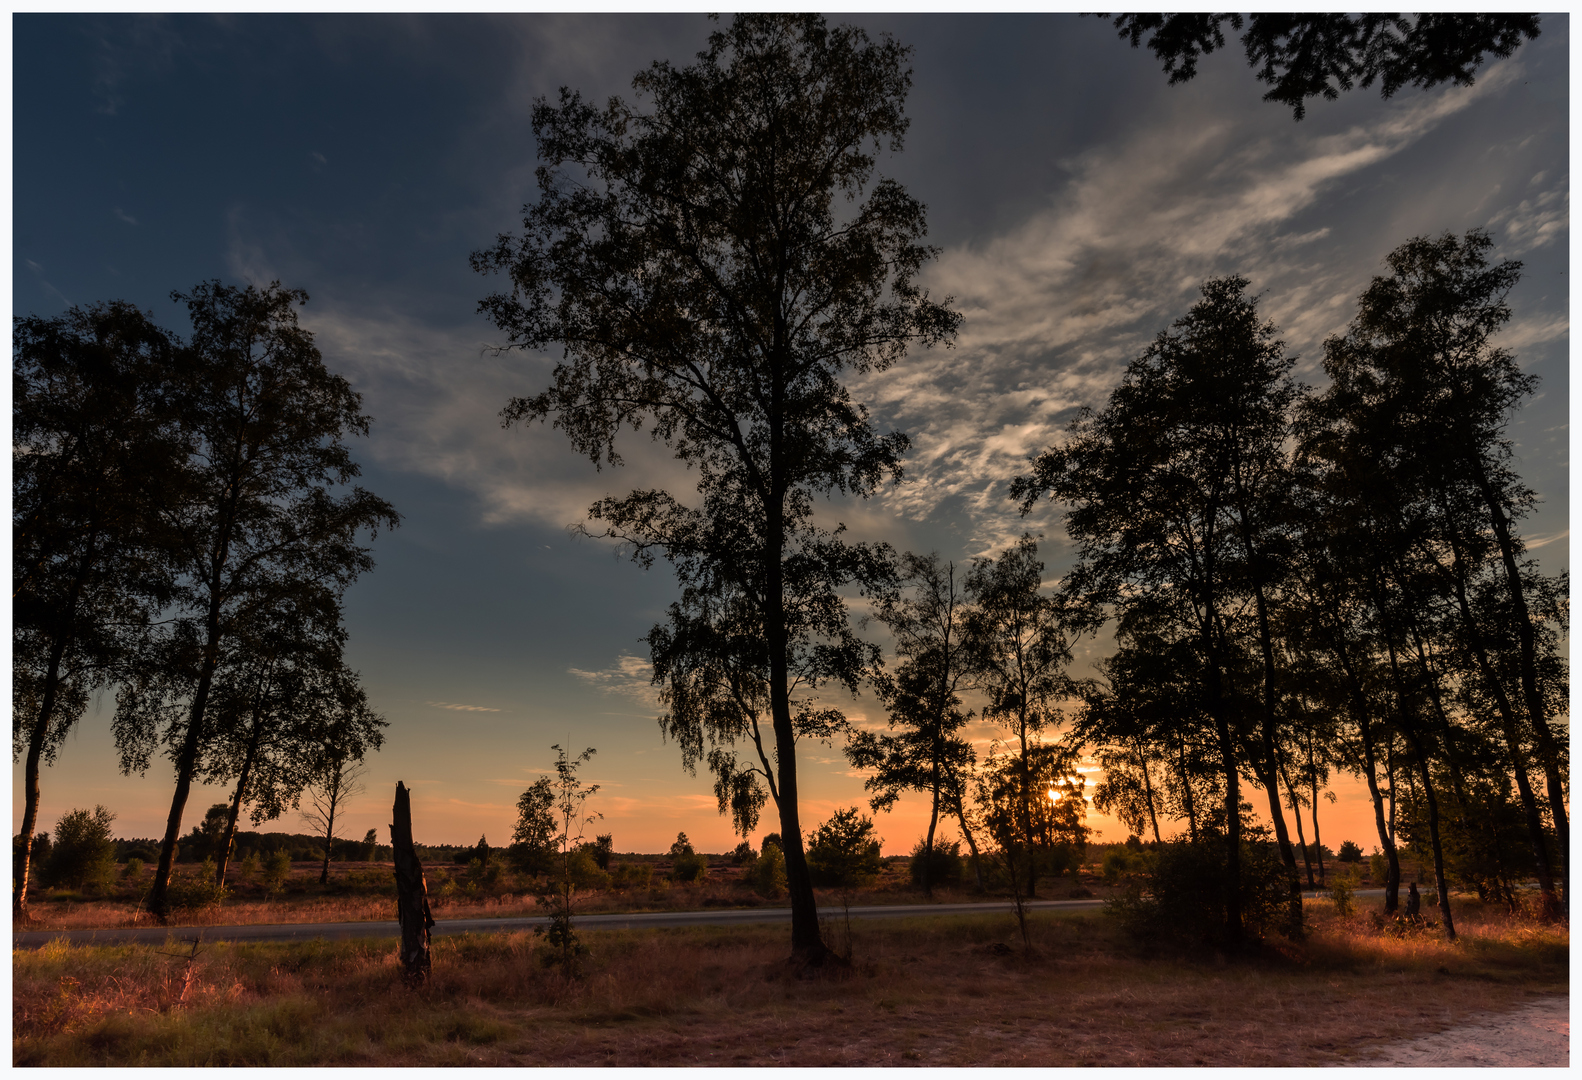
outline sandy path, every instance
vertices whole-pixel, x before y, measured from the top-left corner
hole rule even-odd
[[[1544,998],[1511,1012],[1482,1014],[1451,1030],[1381,1047],[1357,1065],[1403,1067],[1569,1067],[1569,994]]]

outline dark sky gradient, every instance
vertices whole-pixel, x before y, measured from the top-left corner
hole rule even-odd
[[[550,743],[599,749],[590,771],[617,850],[662,850],[681,828],[708,850],[732,845],[705,776],[689,777],[659,735],[640,640],[675,593],[666,569],[644,572],[564,530],[597,497],[654,482],[689,488],[662,448],[631,439],[625,470],[597,472],[550,429],[501,431],[496,415],[510,395],[540,389],[554,357],[486,355],[497,334],[474,310],[494,285],[469,271],[467,254],[520,224],[520,205],[534,197],[531,101],[568,84],[595,98],[628,93],[631,74],[657,57],[687,63],[710,29],[704,16],[107,17],[14,16],[14,312],[53,315],[71,305],[124,297],[184,330],[168,293],[209,277],[290,284],[313,295],[303,315],[331,366],[352,379],[377,423],[359,452],[366,486],[397,504],[407,523],[377,543],[378,568],[349,593],[350,656],[391,727],[346,832],[384,827],[393,780],[411,784],[420,837],[433,842],[508,839],[516,796],[551,762]],[[881,421],[914,436],[906,484],[865,503],[827,507],[856,534],[959,559],[995,552],[1025,528],[1044,529],[1051,580],[1069,561],[1054,514],[1016,517],[1005,484],[1086,404],[1100,404],[1141,345],[1188,308],[1205,276],[1247,275],[1313,383],[1324,337],[1345,327],[1354,300],[1390,250],[1413,235],[1490,228],[1499,254],[1527,264],[1504,340],[1544,385],[1512,427],[1524,474],[1545,500],[1523,531],[1551,572],[1568,566],[1568,18],[1546,17],[1540,39],[1481,72],[1476,87],[1314,103],[1302,123],[1269,103],[1237,54],[1215,54],[1194,83],[1170,88],[1149,53],[1128,49],[1102,21],[1065,16],[876,16],[843,17],[915,47],[908,145],[879,166],[928,204],[932,241],[943,249],[925,281],[967,316],[957,348],[923,353],[857,389]],[[157,836],[170,802],[169,764],[128,779],[115,770],[108,695],[44,777],[43,821],[100,801],[117,811],[122,835]],[[862,795],[835,749],[805,747],[807,826]],[[923,827],[915,799],[879,823],[889,853],[908,849]],[[1372,844],[1350,787],[1324,835]],[[225,793],[206,790],[189,802],[188,824]],[[853,717],[878,723],[871,696],[850,705]]]

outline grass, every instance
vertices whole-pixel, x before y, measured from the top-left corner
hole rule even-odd
[[[319,886],[320,863],[296,863],[283,891],[270,897],[259,884],[240,882],[234,872],[228,878],[229,895],[220,905],[176,911],[169,925],[200,926],[394,920],[395,906],[392,863],[332,863],[329,886]],[[604,890],[579,896],[577,906],[581,913],[692,910],[713,907],[781,906],[785,898],[765,898],[754,893],[745,880],[745,868],[715,864],[703,882],[685,885],[667,880],[668,863],[660,862],[648,887]],[[110,896],[92,898],[78,893],[38,890],[30,892],[30,923],[14,922],[14,930],[89,929],[154,924],[143,902],[153,871],[147,868],[138,882],[118,881]],[[525,879],[506,873],[494,884],[468,891],[464,867],[439,865],[425,868],[431,906],[437,920],[540,915]],[[874,886],[858,891],[852,905],[924,903],[921,890],[910,885],[904,862],[891,862]],[[1063,899],[1079,888],[1101,898],[1115,892],[1095,873],[1084,874],[1040,881],[1040,896]],[[943,903],[991,900],[964,884],[936,887],[934,900]],[[821,908],[838,908],[840,900],[832,891],[816,890]],[[196,873],[191,864],[177,867],[178,876]]]
[[[1443,1028],[1472,1013],[1509,1007],[1568,986],[1568,934],[1468,904],[1457,907],[1463,938],[1453,946],[1430,934],[1396,938],[1372,931],[1365,914],[1341,919],[1324,902],[1309,902],[1312,931],[1303,943],[1281,943],[1253,959],[1236,960],[1144,949],[1103,915],[1033,915],[1034,955],[1023,955],[1009,916],[938,917],[853,924],[853,966],[839,976],[803,981],[788,974],[786,930],[774,926],[583,932],[591,952],[582,980],[571,980],[540,962],[543,944],[524,932],[436,938],[433,980],[418,992],[401,988],[391,941],[207,945],[189,962],[186,948],[65,946],[13,954],[13,1056],[18,1065],[777,1065],[1342,1065],[1368,1046]]]

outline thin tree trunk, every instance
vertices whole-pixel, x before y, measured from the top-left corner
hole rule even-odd
[[[939,812],[939,788],[940,784],[938,756],[936,752],[933,770],[931,812],[926,839],[926,856],[923,863],[922,882],[925,897],[932,898],[931,868],[934,856],[934,842]]]
[[[212,659],[206,658],[191,710],[187,729],[177,761],[177,781],[149,900],[150,910],[164,923],[170,914],[169,889],[185,804],[189,796],[201,742],[202,725],[208,697],[211,689],[214,666]]]
[[[1314,755],[1312,730],[1308,730],[1309,773],[1311,780],[1311,813],[1314,835],[1314,852],[1318,868],[1319,885],[1327,884],[1317,810],[1320,796],[1318,774]]]
[[[328,808],[326,816],[326,833],[324,855],[321,872],[320,885],[327,885],[334,837],[334,823],[341,790],[343,763],[337,763],[335,770],[331,773],[327,796]]]
[[[255,757],[258,740],[255,716],[255,733],[249,745],[227,816],[224,834],[222,840],[215,881],[216,885],[223,885],[230,860],[232,856],[240,809],[245,797],[246,786]]]
[[[27,894],[31,877],[31,860],[41,798],[41,775],[42,755],[59,695],[60,671],[66,649],[74,634],[76,610],[94,560],[95,547],[91,543],[79,560],[62,622],[52,642],[38,713],[29,735],[24,782],[25,804],[21,835],[23,851],[20,868],[16,871],[13,906],[15,916],[26,922],[31,918],[27,908]]]
[[[1376,827],[1380,840],[1380,845],[1386,856],[1387,866],[1384,913],[1389,916],[1399,909],[1399,890],[1401,878],[1401,868],[1392,830],[1387,827],[1382,795],[1377,782],[1373,740],[1369,732],[1369,721],[1365,715],[1359,720],[1364,759],[1365,776],[1374,813]]]
[[[1297,790],[1287,776],[1284,781],[1292,804],[1293,816],[1295,820],[1298,834],[1298,842],[1301,849],[1309,890],[1317,887],[1314,878],[1313,868],[1309,848],[1306,842],[1303,829],[1298,799]]]
[[[1569,907],[1569,833],[1563,783],[1559,767],[1559,749],[1549,725],[1544,703],[1537,684],[1536,642],[1522,584],[1509,522],[1485,470],[1480,462],[1475,462],[1477,481],[1485,500],[1500,549],[1514,612],[1520,650],[1521,681],[1530,721],[1534,729],[1544,772],[1561,865],[1562,905],[1567,914]]]
[[[1549,857],[1548,843],[1534,793],[1527,775],[1527,761],[1523,752],[1514,710],[1503,685],[1495,673],[1470,608],[1462,575],[1452,570],[1451,576],[1467,638],[1467,649],[1486,686],[1494,698],[1497,712],[1500,717],[1508,754],[1525,816],[1539,882],[1542,908],[1541,917],[1547,920],[1557,917],[1563,909],[1556,894],[1554,876]],[[1459,549],[1456,553],[1458,566],[1462,564]]]
[[[1138,756],[1138,761],[1143,775],[1145,788],[1145,795],[1150,821],[1156,844],[1162,843],[1157,819],[1154,796],[1152,791],[1150,774],[1146,759],[1143,755],[1138,740],[1134,738],[1134,748]]]

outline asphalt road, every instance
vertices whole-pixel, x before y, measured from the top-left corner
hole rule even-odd
[[[13,949],[35,949],[60,938],[74,945],[163,944],[169,941],[189,941],[200,935],[204,942],[272,942],[397,937],[400,931],[394,921],[227,926],[155,927],[13,932]],[[789,907],[619,914],[591,914],[577,917],[577,926],[587,929],[635,929],[709,925],[720,926],[789,922]],[[990,903],[870,906],[851,908],[852,919],[1011,913],[1013,906],[1009,901]],[[432,934],[490,933],[532,929],[548,922],[542,917],[437,920]],[[1102,907],[1103,900],[1029,901],[1028,908],[1038,910],[1090,910]],[[828,920],[844,917],[840,907],[824,906],[820,915]]]

